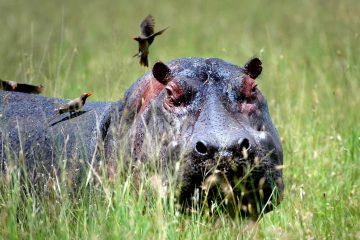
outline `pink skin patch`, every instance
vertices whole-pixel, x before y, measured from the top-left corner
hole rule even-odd
[[[253,93],[253,90],[257,85],[254,79],[247,75],[244,79],[241,91],[242,93],[246,98],[246,102],[241,103],[240,107],[240,111],[244,113],[249,113],[254,112],[257,108],[257,107],[254,101],[255,99],[255,97]]]
[[[251,98],[253,94],[252,93],[253,90],[257,85],[254,79],[253,79],[249,76],[247,75],[244,79],[243,81],[243,85],[241,91],[245,96],[247,98]]]
[[[139,113],[142,113],[147,107],[150,104],[151,100],[158,96],[165,86],[158,81],[152,78],[153,79],[151,79],[145,83],[144,89],[145,89],[142,99],[142,103]]]

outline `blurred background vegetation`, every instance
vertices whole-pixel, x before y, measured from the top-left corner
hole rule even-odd
[[[259,87],[268,99],[270,111],[284,143],[284,179],[286,186],[286,198],[276,211],[266,215],[261,222],[258,237],[271,239],[278,238],[287,239],[360,238],[360,123],[360,79],[360,1],[354,0],[330,1],[314,0],[286,1],[278,0],[224,1],[193,1],[105,0],[99,1],[11,0],[0,0],[0,78],[46,85],[45,95],[63,98],[74,98],[86,90],[94,93],[90,100],[114,101],[122,98],[124,91],[138,78],[150,69],[139,66],[138,59],[132,57],[137,51],[137,43],[130,38],[139,33],[139,23],[150,12],[156,19],[155,30],[170,27],[165,33],[156,39],[150,49],[150,66],[158,60],[167,61],[181,57],[218,57],[240,66],[253,56],[259,56],[263,61],[264,70],[258,82]],[[178,223],[172,222],[169,213],[162,221],[150,226],[145,221],[140,224],[150,238],[161,238],[162,228],[168,238],[220,238],[224,236],[235,238],[240,236],[236,225],[214,227],[217,233],[197,219],[188,220],[192,225],[176,231]],[[139,225],[124,222],[124,226],[106,227],[90,231],[84,226],[84,236],[99,236],[103,233],[126,232],[130,237]],[[6,224],[0,220],[0,227],[6,232]],[[8,202],[4,200],[1,208],[6,209]],[[138,214],[137,218],[151,217]]]

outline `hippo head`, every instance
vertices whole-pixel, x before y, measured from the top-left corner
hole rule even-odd
[[[206,203],[209,207],[218,206],[231,214],[250,215],[255,216],[268,211],[280,201],[283,192],[282,173],[282,162],[283,158],[281,142],[269,114],[266,100],[258,88],[255,80],[262,71],[261,61],[257,58],[252,59],[242,68],[219,59],[184,58],[174,60],[166,64],[159,62],[154,65],[152,71],[141,78],[126,93],[124,113],[128,124],[127,135],[131,141],[131,154],[135,163],[156,159],[164,173],[175,172],[177,191],[176,196],[181,206],[193,206],[198,203]]]

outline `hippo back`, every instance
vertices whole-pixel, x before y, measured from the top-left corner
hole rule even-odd
[[[58,166],[62,164],[72,171],[76,172],[82,169],[82,165],[90,162],[100,156],[99,149],[104,149],[99,147],[104,141],[107,136],[107,130],[111,122],[112,114],[117,110],[121,110],[121,103],[109,102],[87,102],[82,110],[75,116],[70,116],[68,113],[57,116],[54,110],[56,107],[67,102],[63,99],[51,98],[28,94],[14,92],[0,91],[0,156],[1,168],[3,172],[12,166],[23,165],[27,168],[32,178],[37,178],[41,176],[46,176],[54,169],[58,169]]]

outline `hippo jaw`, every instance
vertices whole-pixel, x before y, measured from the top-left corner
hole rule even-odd
[[[282,152],[281,143],[276,130],[271,121],[265,98],[256,87],[255,78],[260,74],[262,69],[260,60],[254,59],[241,68],[218,59],[178,59],[167,65],[160,63],[155,64],[152,73],[139,80],[141,84],[146,85],[147,90],[141,93],[130,93],[127,97],[129,109],[137,109],[135,121],[130,131],[134,140],[132,155],[135,159],[146,162],[154,148],[154,142],[158,142],[159,146],[157,155],[161,160],[161,166],[165,169],[171,169],[177,176],[178,193],[177,198],[182,206],[194,206],[194,204],[208,204],[210,208],[215,204],[223,206],[226,211],[232,215],[258,215],[272,209],[271,202],[275,199],[277,204],[283,191],[282,176]],[[149,135],[150,141],[144,141],[145,131]],[[141,96],[142,101],[135,104],[133,100]]]

